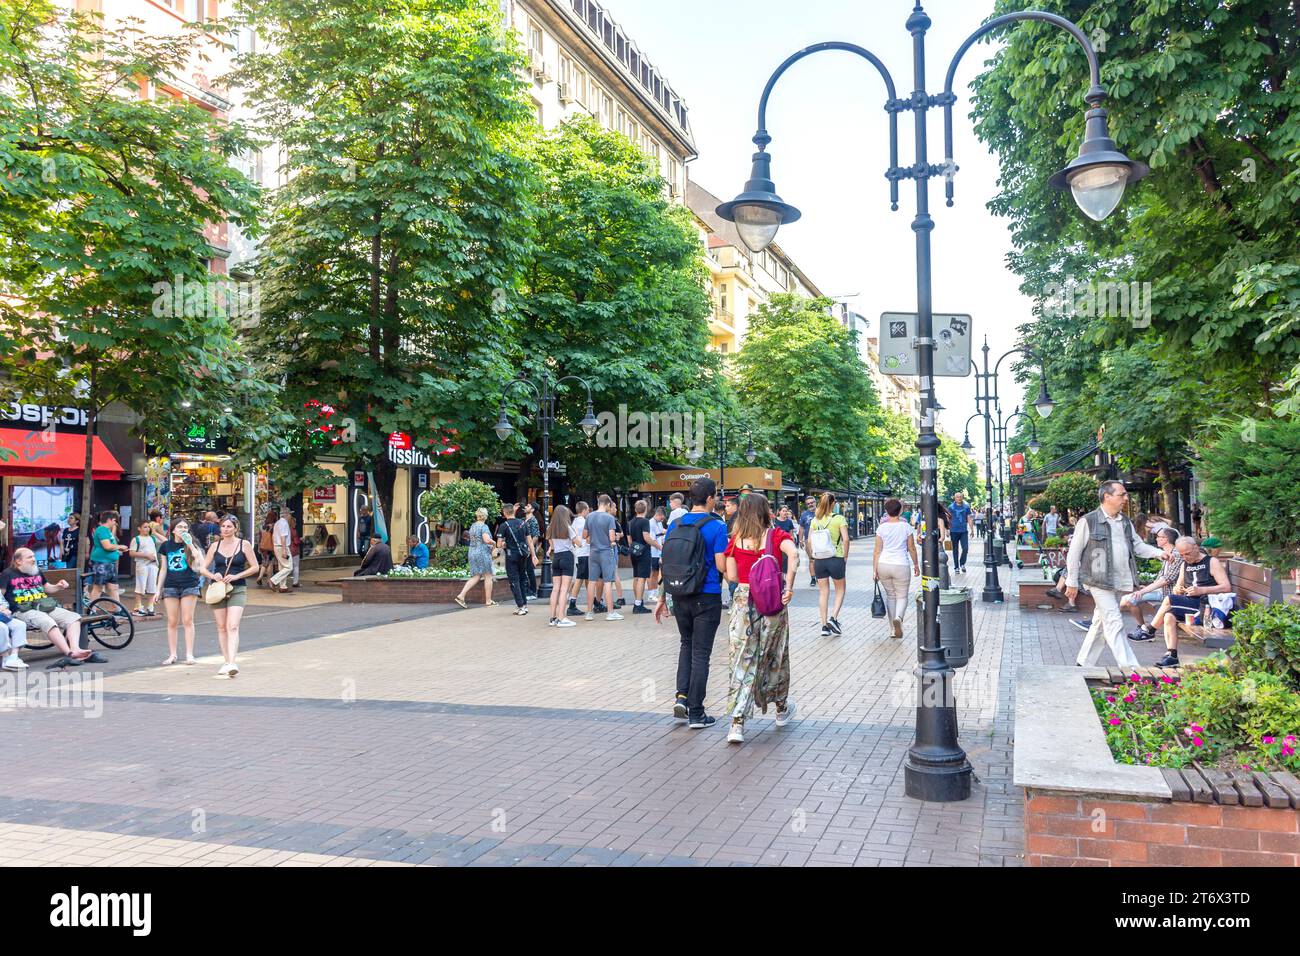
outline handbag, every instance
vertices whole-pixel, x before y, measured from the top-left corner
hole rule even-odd
[[[50,613],[57,609],[60,605],[56,599],[50,597],[46,597],[38,600],[35,604],[34,609],[39,612]]]
[[[874,595],[871,607],[871,613],[873,618],[882,619],[887,616],[887,612],[885,603],[878,580],[874,587]]]
[[[219,580],[211,580],[204,593],[204,600],[207,605],[214,605],[223,602],[229,595],[231,587],[227,582]],[[234,555],[230,555],[227,560],[226,574],[230,573]],[[242,542],[239,548],[242,552]]]

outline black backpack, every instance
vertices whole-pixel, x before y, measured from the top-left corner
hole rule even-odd
[[[709,514],[703,520],[693,523],[687,523],[680,519],[666,537],[661,552],[661,570],[664,588],[669,595],[676,597],[690,596],[700,593],[705,584],[711,563],[701,529],[708,522],[718,520],[715,515]]]

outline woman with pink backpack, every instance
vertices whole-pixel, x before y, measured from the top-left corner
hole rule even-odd
[[[790,678],[788,609],[799,564],[799,552],[790,534],[774,526],[766,497],[752,493],[741,498],[729,545],[725,552],[727,580],[737,586],[732,600],[729,630],[730,693],[729,706],[731,717],[728,743],[743,743],[745,721],[756,705],[765,714],[769,703],[776,706],[776,727],[784,727],[794,719],[795,707],[788,699]]]

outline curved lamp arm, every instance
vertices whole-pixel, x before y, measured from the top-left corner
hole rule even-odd
[[[576,375],[567,375],[557,380],[554,384],[557,386],[567,381],[575,381],[581,384],[586,390],[588,403],[591,404],[593,400],[591,387],[588,381],[581,377]]]
[[[829,50],[839,50],[854,53],[871,63],[880,73],[887,89],[888,101],[885,107],[889,114],[890,132],[890,169],[897,167],[898,143],[897,131],[898,101],[895,86],[891,75],[882,61],[867,49],[854,44],[837,41],[830,41],[814,44],[799,51],[787,58],[770,77],[761,95],[758,112],[758,125],[753,141],[761,154],[772,140],[767,131],[766,114],[769,97],[778,79],[795,63],[812,54]],[[890,178],[891,209],[898,210],[898,180]]]
[[[1045,22],[1064,29],[1074,37],[1083,48],[1089,64],[1091,87],[1085,95],[1085,101],[1093,108],[1098,108],[1105,98],[1105,91],[1100,82],[1098,58],[1090,40],[1076,24],[1056,14],[1038,11],[1025,11],[1006,14],[992,19],[973,32],[957,50],[950,64],[946,75],[943,95],[944,115],[945,166],[950,170],[955,170],[953,163],[953,132],[952,109],[957,97],[951,92],[957,66],[969,48],[984,35],[1009,23],[1027,20]],[[945,178],[946,206],[953,206],[953,176],[948,174]]]

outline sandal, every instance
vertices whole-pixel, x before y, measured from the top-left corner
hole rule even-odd
[[[160,662],[160,666],[168,666],[176,663],[177,659],[176,655],[172,655],[165,659]]]
[[[463,609],[468,609],[468,605],[462,596],[458,596],[454,598],[454,603]]]
[[[489,601],[485,603],[485,606],[490,607],[494,607],[499,606],[499,602],[495,601]]]
[[[186,665],[189,666],[195,665],[199,662],[194,658],[188,657],[182,662]]]

